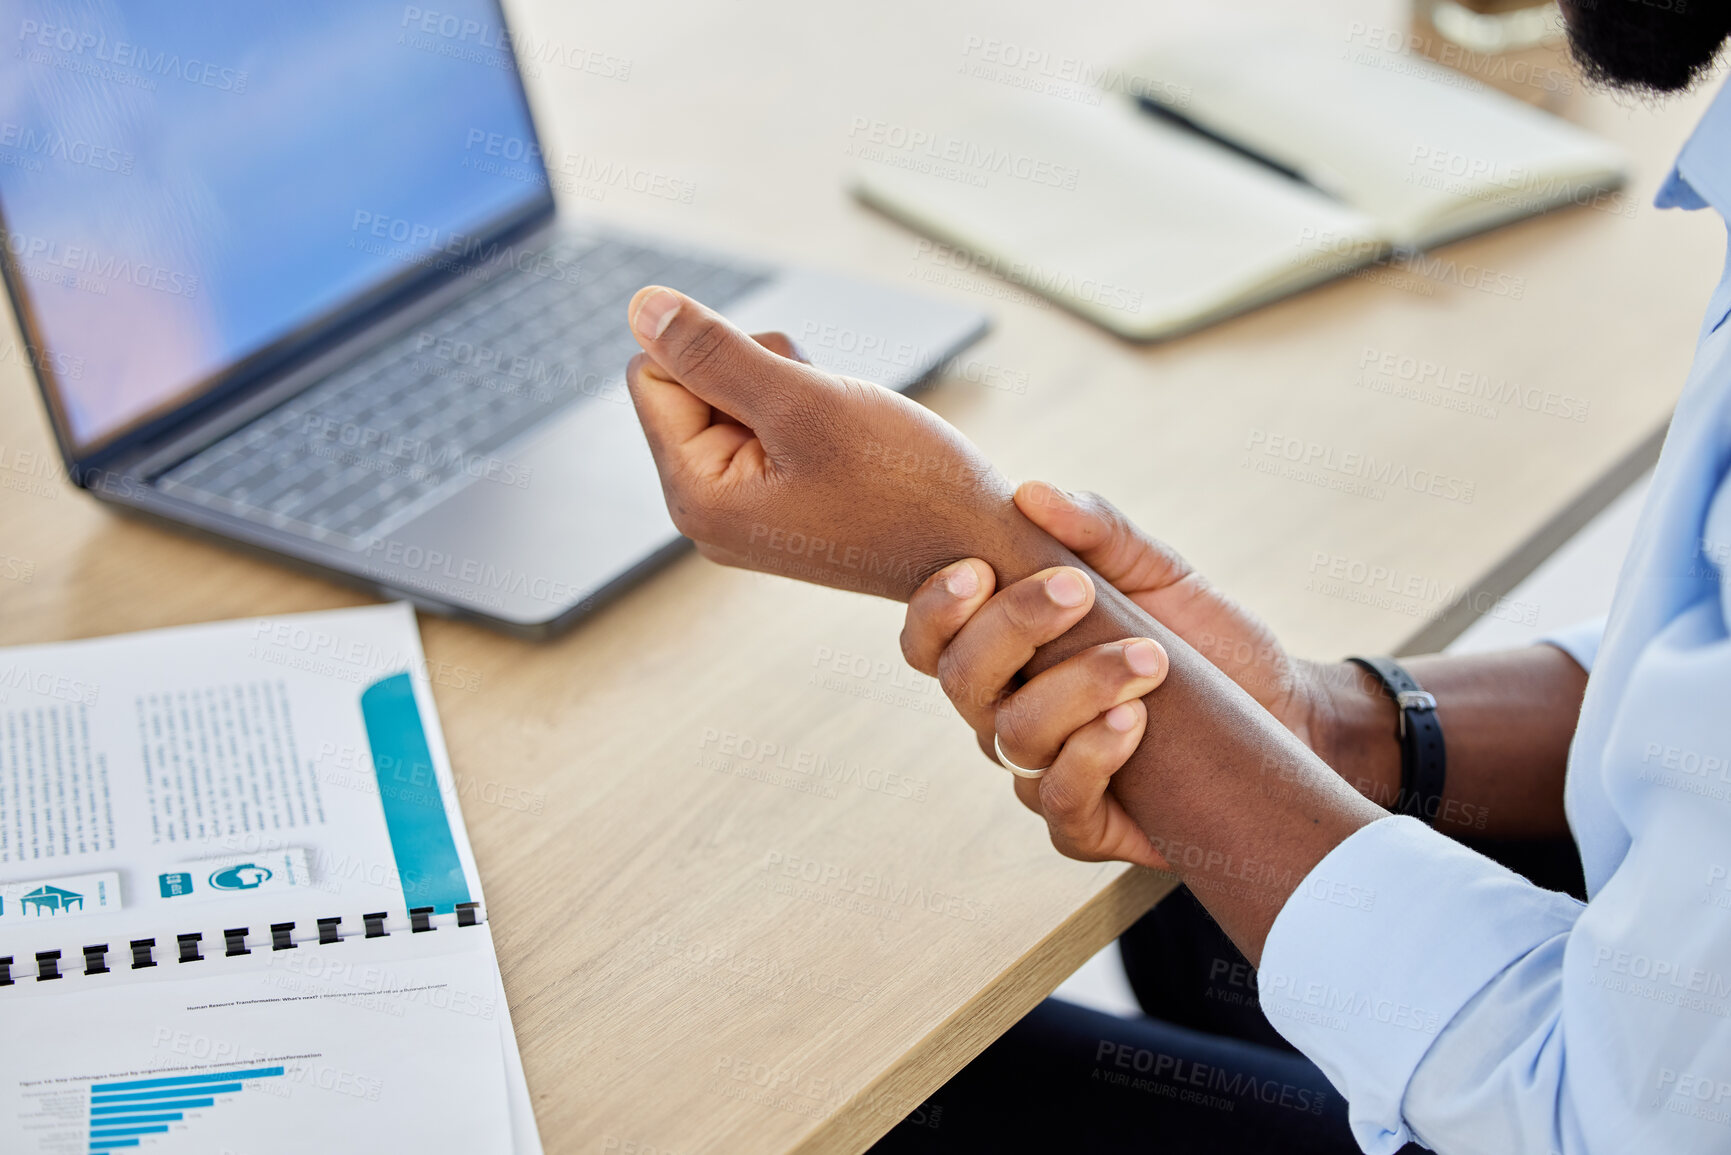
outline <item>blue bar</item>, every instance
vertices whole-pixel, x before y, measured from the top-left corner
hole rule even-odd
[[[196,1090],[195,1084],[219,1082],[232,1082],[236,1080],[280,1076],[284,1074],[284,1067],[278,1066],[245,1071],[231,1072],[193,1076],[176,1077],[103,1084],[93,1084],[90,1088],[92,1093],[139,1090],[148,1088],[171,1087],[185,1087]]]
[[[99,1095],[93,1094],[91,1101],[92,1105],[167,1098],[188,1094],[187,1088],[172,1088],[123,1094]],[[210,1086],[200,1086],[195,1089],[198,1094],[213,1094],[237,1092],[243,1089],[242,1083],[233,1083]],[[145,1109],[149,1107],[149,1103],[140,1103],[138,1109]]]
[[[408,907],[431,906],[435,913],[447,913],[470,898],[463,868],[458,856],[409,675],[403,672],[376,681],[363,692],[360,700],[387,830]]]
[[[91,1126],[116,1126],[125,1124],[167,1122],[179,1121],[184,1117],[178,1112],[159,1114],[103,1117],[103,1113],[138,1108],[94,1108]],[[214,1100],[201,1100],[188,1103],[167,1104],[167,1106],[182,1107],[189,1106],[204,1107],[213,1105]]]
[[[167,1132],[169,1127],[165,1124],[150,1126],[138,1126],[114,1129],[92,1130],[89,1136],[93,1139],[152,1133],[160,1133]]]
[[[136,1138],[127,1138],[125,1139],[106,1139],[102,1140],[92,1139],[90,1143],[90,1150],[95,1151],[107,1149],[126,1147],[137,1147],[140,1141]]]

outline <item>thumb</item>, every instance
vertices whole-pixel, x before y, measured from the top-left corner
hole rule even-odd
[[[1013,497],[1018,508],[1029,520],[1072,552],[1109,583],[1125,592],[1159,590],[1182,580],[1193,572],[1189,564],[1171,548],[1147,535],[1105,499],[1086,493],[1073,495],[1046,482],[1032,481],[1020,484]]]
[[[630,326],[642,349],[664,374],[704,401],[756,429],[763,417],[772,417],[792,398],[798,397],[817,384],[815,371],[766,347],[709,308],[679,292],[662,286],[647,286],[636,293],[627,309]]]

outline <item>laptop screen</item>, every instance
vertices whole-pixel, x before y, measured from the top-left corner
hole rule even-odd
[[[9,276],[31,351],[64,440],[77,457],[212,389],[246,362],[289,347],[387,289],[474,255],[489,237],[551,204],[541,156],[497,0],[436,0],[421,6],[394,0],[80,0],[20,0],[0,29],[0,201]]]

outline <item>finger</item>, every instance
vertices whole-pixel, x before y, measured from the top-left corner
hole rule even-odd
[[[660,369],[664,378],[682,386],[712,406],[731,415],[744,424],[752,426],[784,408],[788,401],[822,388],[822,378],[815,371],[788,360],[745,334],[718,314],[692,299],[666,287],[650,286],[638,291],[628,307],[630,327],[647,355]]]
[[[738,464],[751,464],[762,455],[762,448],[753,431],[667,377],[655,362],[640,353],[628,364],[627,385],[647,441],[664,482],[686,474],[712,480]]]
[[[627,367],[627,386],[653,449],[681,446],[714,424],[718,416],[708,403],[665,375],[651,359],[640,353],[631,359]]]
[[[1066,856],[1084,861],[1118,860],[1159,868],[1166,865],[1147,835],[1131,818],[1110,790],[1112,777],[1124,765],[1140,743],[1146,728],[1146,710],[1140,700],[1121,704],[1073,733],[1046,774],[1032,783],[1036,787],[1038,810],[1046,821],[1053,846]]]
[[[1083,848],[1076,836],[1084,829],[1084,821],[1105,799],[1112,775],[1125,764],[1146,732],[1146,711],[1140,702],[1125,703],[1079,727],[1042,777],[1017,781],[1019,801],[1041,816],[1061,853]]]
[[[1073,733],[1119,704],[1139,699],[1159,687],[1169,669],[1166,652],[1155,640],[1132,638],[1099,645],[1081,652],[1036,676],[999,703],[994,716],[995,732],[1004,754],[1018,766],[1037,767],[1052,765],[1061,749]]]
[[[944,568],[925,581],[910,598],[900,641],[903,656],[913,668],[928,675],[936,675],[940,654],[965,624],[985,603],[994,591],[996,577],[990,566],[979,560],[965,559]]]
[[[1192,576],[1193,569],[1176,551],[1144,533],[1111,503],[1093,493],[1072,494],[1044,481],[1029,481],[1019,486],[1013,498],[1023,514],[1071,551],[1113,585],[1126,590],[1158,590]]]
[[[1040,646],[1062,635],[1090,610],[1095,592],[1089,575],[1073,567],[1054,567],[1030,576],[997,593],[966,623],[937,659],[937,674],[941,688],[986,744],[994,730],[993,712],[999,699]]]
[[[793,340],[784,333],[776,331],[751,334],[756,342],[779,356],[805,364],[810,364],[810,360]]]

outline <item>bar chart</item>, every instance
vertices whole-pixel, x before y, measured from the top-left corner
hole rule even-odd
[[[166,1136],[173,1124],[191,1121],[212,1110],[220,1110],[224,1097],[242,1092],[250,1082],[282,1077],[286,1070],[281,1065],[208,1074],[100,1083],[90,1085],[89,1150],[93,1155],[150,1145],[156,1137]]]

